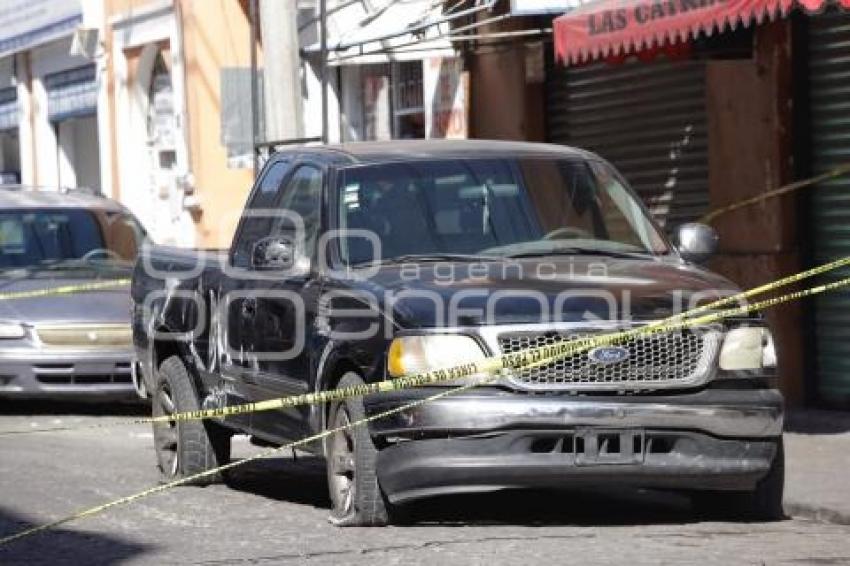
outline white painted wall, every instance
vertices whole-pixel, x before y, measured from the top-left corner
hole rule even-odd
[[[19,109],[19,139],[21,166],[21,182],[25,185],[37,185],[36,170],[36,156],[34,150],[34,133],[31,127],[33,108],[29,78],[29,53],[20,53],[13,56],[17,59],[17,90]]]
[[[72,121],[75,150],[75,166],[77,186],[91,188],[96,190],[101,189],[102,180],[101,176],[98,125],[97,116],[91,116]]]
[[[55,184],[60,187],[77,188],[77,178],[75,170],[75,160],[76,140],[74,134],[72,121],[65,121],[56,125],[55,129],[57,136],[57,180]]]
[[[302,58],[300,64],[300,75],[303,110],[304,137],[320,137],[322,132],[322,107],[319,57],[307,58]],[[328,101],[329,143],[341,142],[339,87],[337,68],[328,66],[329,81]],[[317,42],[319,38],[319,30],[317,21],[312,21],[316,14],[317,6],[300,9],[298,15],[298,26],[301,30],[299,36],[299,44],[302,49]],[[333,7],[335,1],[331,1],[328,8]]]
[[[112,185],[112,156],[111,147],[108,142],[111,138],[110,134],[112,125],[109,104],[107,73],[108,58],[103,48],[104,33],[105,2],[101,0],[82,0],[83,21],[82,26],[86,28],[98,30],[98,46],[94,61],[97,69],[96,74],[98,86],[97,117],[96,121],[97,139],[104,142],[97,145],[98,154],[97,160],[100,169],[99,174],[100,190],[105,196],[113,197],[114,193]]]
[[[304,132],[304,137],[320,137],[322,132],[322,108],[320,71],[318,66],[305,61],[301,64],[301,74],[303,98]],[[335,143],[340,141],[340,107],[338,93],[337,69],[329,66],[328,105],[329,143]]]
[[[89,60],[81,56],[70,56],[71,37],[69,36],[32,49],[29,53],[32,77],[32,91],[30,95],[30,119],[22,122],[22,129],[31,128],[37,153],[35,161],[37,169],[35,173],[35,181],[39,186],[50,189],[54,189],[60,186],[67,187],[76,187],[76,178],[73,169],[74,160],[72,142],[67,138],[64,144],[60,144],[59,133],[54,125],[49,121],[48,110],[48,97],[44,77],[53,73],[90,64]],[[25,137],[22,132],[21,139],[23,148]],[[59,146],[64,145],[64,149]]]
[[[339,68],[342,90],[340,118],[340,134],[343,141],[355,141],[360,140],[363,126],[363,113],[361,89],[361,65],[347,65]]]
[[[120,186],[120,200],[140,219],[156,242],[182,246],[193,246],[195,242],[195,226],[190,216],[183,208],[183,180],[191,178],[191,173],[186,128],[185,72],[182,40],[173,4],[168,1],[154,1],[139,9],[111,18],[109,22],[113,32],[112,57],[115,88],[116,141],[119,151],[117,163],[111,165],[117,169]],[[155,179],[148,142],[147,117],[152,66],[161,41],[168,41],[171,55],[170,65],[175,117],[175,143],[176,161],[170,185],[163,188],[161,179]],[[126,49],[143,47],[134,83],[129,82]]]
[[[87,116],[63,121],[58,125],[59,155],[59,167],[61,186],[80,187],[90,188],[96,191],[100,190],[100,154],[98,140],[98,123],[97,116]]]

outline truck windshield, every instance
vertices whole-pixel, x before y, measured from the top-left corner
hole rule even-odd
[[[462,159],[398,162],[350,167],[342,170],[338,183],[339,227],[344,235],[340,245],[343,262],[350,265],[410,256],[471,255],[497,258],[579,253],[656,255],[669,252],[668,244],[634,196],[611,167],[600,161],[545,159]],[[364,237],[364,230],[375,234],[380,245],[376,250],[375,241]]]
[[[59,267],[63,268],[130,267],[137,253],[138,246],[144,233],[137,221],[127,214],[110,212],[95,213],[84,209],[26,209],[0,211],[0,270],[42,267]]]

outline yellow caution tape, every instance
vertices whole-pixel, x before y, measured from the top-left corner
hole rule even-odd
[[[699,219],[700,222],[708,224],[716,218],[727,213],[783,195],[811,185],[815,184],[850,173],[850,162],[837,167],[817,176],[791,183],[779,188],[764,192],[756,196],[738,201],[730,205],[711,211]]]
[[[433,385],[480,373],[487,373],[488,369],[481,370],[478,366],[471,369],[464,366],[459,366],[342,389],[304,394],[224,407],[179,413],[157,417],[149,417],[91,425],[0,431],[0,436],[27,435],[36,433],[105,428],[117,426],[219,418],[304,405],[319,404],[376,393],[394,391],[417,386]],[[582,344],[579,349],[542,354],[543,347],[509,355],[489,358],[476,364],[489,364],[489,368],[501,369],[509,356],[514,364],[519,354],[526,354],[530,357],[539,357],[541,365],[600,346],[614,343],[638,336],[675,331],[685,327],[674,323],[714,310],[732,303],[741,302],[758,295],[840,268],[850,266],[850,256],[848,256],[721,299],[665,319],[626,331],[592,336],[581,340]],[[748,312],[759,310],[761,303],[750,306]],[[528,365],[515,365],[513,369],[520,369]],[[710,320],[716,323],[721,317]],[[557,345],[562,348],[565,341]]]
[[[502,370],[536,366],[551,362],[555,357],[574,354],[589,348],[637,336],[675,331],[681,329],[713,323],[734,316],[740,316],[759,310],[844,287],[850,286],[850,276],[837,281],[754,303],[671,323],[659,323],[631,330],[583,339],[562,342],[513,354],[489,358],[480,362],[472,362],[451,368],[429,372],[392,381],[418,385],[432,375],[453,379],[485,373],[490,374],[487,378],[454,388],[443,390],[431,396],[334,428],[259,453],[250,457],[170,482],[78,512],[58,520],[26,529],[0,539],[0,546],[42,532],[69,522],[98,514],[117,506],[128,504],[148,496],[263,458],[312,443],[342,431],[406,411],[429,402],[477,387],[495,378]],[[365,386],[341,389],[336,391],[357,391],[361,394],[372,392],[375,385],[378,391],[390,390],[373,384]],[[345,396],[341,397],[327,400],[343,400]],[[685,313],[670,318],[681,318]]]
[[[457,366],[457,378],[487,371],[492,374],[486,379],[442,391],[422,399],[410,402],[401,406],[369,416],[346,425],[326,430],[279,447],[266,450],[252,456],[170,482],[81,511],[57,520],[30,528],[0,539],[1,546],[73,521],[98,514],[117,506],[128,504],[148,496],[189,483],[197,479],[210,476],[244,464],[318,441],[337,433],[406,411],[429,402],[477,387],[499,375],[499,370],[533,366],[548,363],[546,355],[558,355],[563,352],[581,348],[586,344],[597,340],[578,339],[573,341],[533,349],[513,355],[490,358],[484,361]],[[675,323],[666,331],[710,323],[732,316],[738,316],[801,298],[822,293],[842,287],[850,286],[850,277],[838,281],[751,304]],[[626,335],[633,336],[648,331],[646,327],[627,332],[606,335],[606,343],[611,343],[614,337]],[[656,329],[652,333],[664,332],[666,330]]]
[[[308,437],[278,447],[265,450],[257,454],[202,472],[153,487],[73,514],[54,521],[32,527],[0,539],[0,547],[16,541],[73,521],[99,514],[114,507],[124,505],[169,489],[190,483],[198,479],[211,476],[251,462],[303,446],[321,440],[334,434],[412,409],[423,404],[476,387],[479,383],[474,383],[445,390],[430,396],[350,423],[346,425],[326,430]]]
[[[26,291],[0,293],[0,301],[26,299],[57,295],[72,294],[128,285],[132,282],[127,278],[105,281],[100,281],[84,284],[70,285],[51,288]]]

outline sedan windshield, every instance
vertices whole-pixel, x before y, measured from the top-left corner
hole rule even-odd
[[[0,270],[55,267],[64,268],[130,267],[135,258],[145,232],[134,218],[124,213],[100,211],[96,212],[84,209],[26,209],[0,211]]]
[[[550,159],[455,159],[451,160],[401,162],[349,167],[341,172],[339,184],[339,226],[346,236],[341,239],[342,260],[349,265],[403,257],[447,257],[453,254],[499,258],[562,254],[651,255],[668,253],[668,245],[633,194],[610,166],[596,161]],[[363,231],[372,232],[378,240],[367,239]]]

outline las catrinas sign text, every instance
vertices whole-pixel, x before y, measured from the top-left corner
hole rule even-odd
[[[713,7],[717,5],[725,3],[725,0],[657,0],[650,2],[640,2],[627,7],[616,8],[589,14],[586,19],[587,33],[592,36],[623,31],[633,25],[648,25],[669,18],[678,16],[686,13]]]

